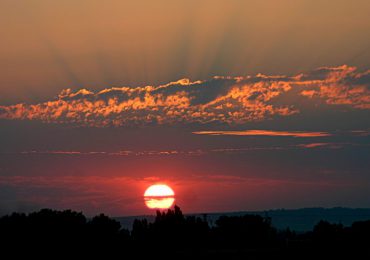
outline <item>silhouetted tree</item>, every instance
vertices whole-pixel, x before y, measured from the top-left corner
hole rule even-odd
[[[105,257],[113,255],[115,250],[120,247],[120,230],[121,226],[119,222],[103,214],[94,217],[87,223],[89,238],[88,236],[88,241],[90,245],[91,249],[90,251],[94,252],[95,256],[97,255],[101,257]]]
[[[348,231],[350,240],[349,243],[351,243],[352,247],[357,249],[365,249],[369,254],[370,256],[370,220],[366,220],[368,221],[358,221],[353,223],[350,230]]]
[[[134,241],[138,241],[142,242],[149,237],[149,227],[147,219],[141,219],[143,220],[135,219],[133,223],[133,225],[131,235]]]
[[[258,215],[245,215],[243,216],[234,216],[230,217],[226,216],[221,216],[216,222],[216,226],[214,229],[214,234],[217,242],[228,246],[229,247],[244,247],[249,248],[258,247],[262,247],[270,245],[272,241],[276,239],[276,231],[271,225],[271,218],[264,218]]]
[[[91,221],[88,223],[91,230],[94,234],[101,236],[103,236],[103,239],[110,236],[114,236],[118,234],[120,230],[121,226],[119,222],[115,220],[110,218],[104,214],[100,214],[100,215],[93,217]]]
[[[320,221],[319,223],[314,226],[313,232],[313,236],[314,240],[317,244],[319,246],[322,248],[328,248],[340,245],[343,243],[344,235],[344,229],[342,224],[332,224],[326,221]]]
[[[354,222],[351,227],[344,227],[340,224],[333,224],[326,221],[320,221],[311,232],[297,233],[288,229],[278,232],[272,227],[270,218],[257,215],[231,216],[221,216],[211,228],[208,224],[207,219],[193,216],[185,216],[179,206],[164,211],[157,211],[154,221],[150,223],[147,219],[135,220],[131,232],[122,228],[119,222],[103,214],[96,216],[89,220],[81,213],[69,210],[61,211],[46,209],[28,214],[14,213],[0,218],[0,248],[3,254],[12,253],[13,258],[24,258],[23,252],[29,258],[34,256],[46,258],[60,257],[69,258],[79,257],[84,258],[97,257],[105,259],[124,256],[134,259],[153,256],[153,252],[157,252],[159,247],[165,249],[171,257],[188,259],[201,258],[223,259],[236,258],[266,259],[274,257],[288,259],[336,258],[343,257],[350,259],[370,258],[370,220]]]

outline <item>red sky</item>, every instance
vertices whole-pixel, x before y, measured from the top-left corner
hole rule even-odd
[[[143,194],[148,186],[156,182],[167,183],[176,191],[176,201],[185,212],[237,211],[320,206],[370,207],[370,149],[370,55],[369,50],[370,36],[369,1],[262,1],[120,1],[69,0],[63,1],[5,1],[0,4],[0,190],[0,214],[16,211],[29,211],[46,207],[61,209],[70,208],[92,215],[102,212],[116,216],[152,213],[144,205]]]

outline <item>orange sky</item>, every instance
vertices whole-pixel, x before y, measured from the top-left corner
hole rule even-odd
[[[124,1],[108,0],[103,2],[94,0],[62,1],[32,0],[2,0],[0,6],[0,102],[38,100],[51,97],[62,89],[86,87],[96,89],[107,87],[128,85],[133,86],[164,83],[186,77],[193,79],[203,79],[217,75],[248,75],[260,72],[271,74],[293,74],[323,66],[333,66],[348,64],[364,68],[369,68],[370,20],[370,2],[366,0],[342,1],[281,0],[251,1],[232,0],[228,1],[171,1],[167,0],[149,1]]]

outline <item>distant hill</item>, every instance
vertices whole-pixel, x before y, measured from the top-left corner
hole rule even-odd
[[[335,208],[313,208],[291,209],[278,209],[262,211],[251,211],[231,212],[215,213],[193,214],[186,214],[189,216],[195,216],[207,219],[210,225],[214,225],[216,220],[221,216],[238,216],[248,214],[254,214],[271,217],[273,226],[280,230],[288,228],[298,232],[303,232],[312,230],[315,224],[316,224],[321,220],[325,220],[331,223],[340,223],[346,226],[350,226],[355,221],[370,220],[370,208],[357,208],[359,209],[337,207]],[[115,219],[120,222],[123,227],[131,230],[134,219],[143,219],[145,218],[150,222],[154,221],[155,215],[147,215],[145,216],[138,216],[116,217]]]

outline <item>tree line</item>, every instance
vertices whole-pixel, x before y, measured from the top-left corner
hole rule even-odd
[[[54,256],[73,258],[79,256],[84,258],[100,256],[104,259],[113,258],[121,259],[148,258],[159,257],[163,259],[169,258],[182,259],[263,259],[281,257],[285,259],[311,259],[315,257],[370,257],[370,221],[361,221],[355,222],[349,227],[324,221],[317,223],[311,232],[297,233],[291,230],[278,230],[272,226],[270,218],[257,215],[229,216],[221,216],[211,227],[205,218],[184,215],[179,207],[175,207],[163,212],[157,210],[154,222],[149,222],[145,219],[135,219],[131,231],[122,228],[119,222],[103,214],[87,219],[82,213],[69,210],[61,211],[45,209],[30,214],[14,213],[0,218],[0,249],[3,254],[10,254],[15,258],[19,256],[35,256],[40,258]]]

